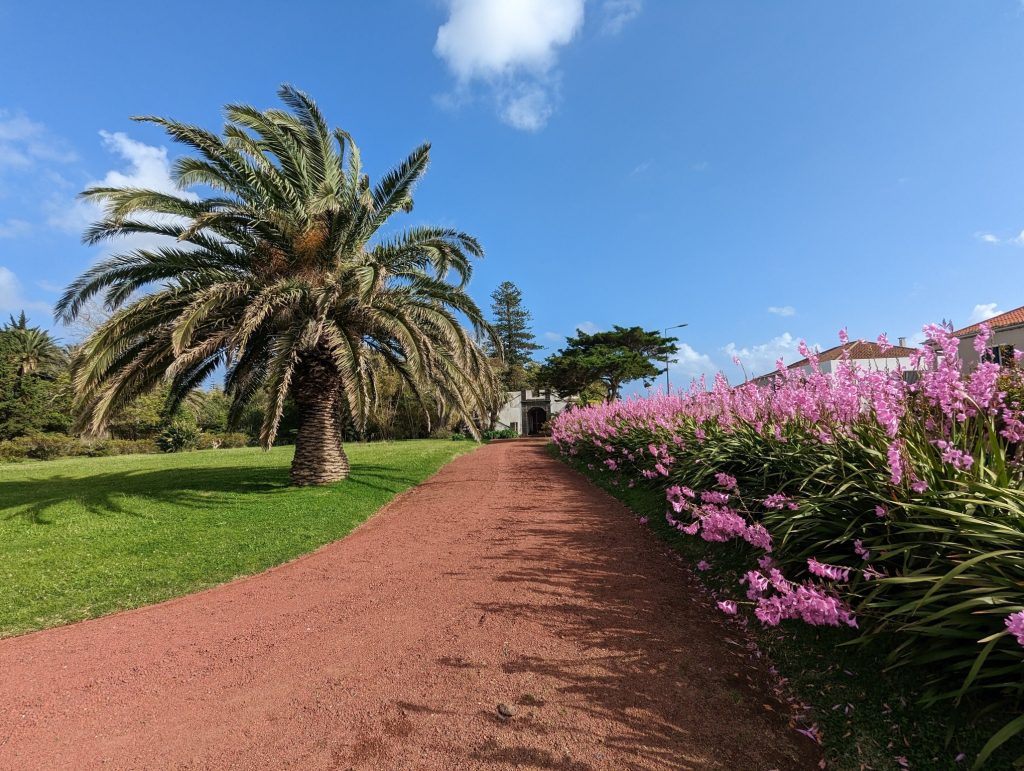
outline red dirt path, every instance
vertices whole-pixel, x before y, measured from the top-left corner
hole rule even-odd
[[[786,728],[782,710],[749,682],[759,677],[723,638],[735,637],[693,587],[681,565],[618,503],[548,455],[540,442],[492,444],[452,462],[432,479],[400,498],[347,538],[274,570],[173,601],[0,642],[0,768],[59,768],[544,769],[803,769],[816,767],[817,753],[810,741]],[[514,705],[515,717],[503,723],[494,712],[499,701]]]

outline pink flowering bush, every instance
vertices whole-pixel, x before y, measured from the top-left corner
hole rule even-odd
[[[940,326],[927,326],[928,343],[914,353],[915,374],[862,368],[845,359],[827,374],[809,349],[810,372],[785,369],[780,362],[772,381],[731,386],[720,374],[709,389],[702,379],[686,391],[568,410],[553,420],[553,440],[563,454],[627,486],[642,485],[665,491],[665,522],[684,536],[702,539],[710,545],[745,544],[751,565],[731,601],[748,608],[762,624],[795,622],[855,628],[864,640],[894,634],[892,665],[927,663],[934,697],[959,699],[970,692],[1024,691],[1024,493],[1021,452],[1024,435],[1020,372],[984,362],[967,373],[957,354],[958,340]],[[984,328],[975,345],[984,352],[989,334]]]

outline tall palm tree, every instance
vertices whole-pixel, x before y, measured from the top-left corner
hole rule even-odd
[[[8,351],[17,364],[17,375],[23,377],[34,373],[49,375],[66,363],[66,356],[64,351],[51,336],[48,332],[37,327],[29,327],[23,312],[18,320],[11,317],[10,322],[2,329],[8,340]]]
[[[171,409],[221,365],[226,365],[225,387],[232,400],[232,418],[237,418],[250,400],[265,390],[270,396],[260,435],[265,448],[274,442],[287,398],[294,398],[300,421],[291,473],[292,484],[324,484],[346,477],[350,468],[340,440],[343,410],[361,427],[375,396],[375,357],[379,357],[419,395],[427,386],[468,423],[483,411],[495,378],[486,358],[459,318],[464,318],[477,332],[494,336],[465,289],[481,247],[474,237],[450,228],[420,226],[381,236],[392,215],[413,208],[412,189],[428,167],[429,145],[424,144],[372,186],[363,171],[358,147],[346,131],[329,128],[313,99],[288,85],[278,91],[288,110],[229,105],[222,137],[199,127],[159,117],[136,118],[162,126],[170,136],[198,153],[177,159],[172,174],[181,190],[196,184],[212,189],[205,197],[132,188],[93,187],[81,195],[104,206],[104,216],[84,233],[87,244],[136,233],[167,237],[167,244],[113,255],[88,270],[69,286],[57,305],[57,318],[70,323],[89,299],[100,292],[111,314],[84,342],[74,362],[74,382],[82,429],[99,432],[116,410],[164,379],[171,381]]]

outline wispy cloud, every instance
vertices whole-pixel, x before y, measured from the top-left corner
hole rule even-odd
[[[643,0],[604,0],[601,9],[602,21],[601,28],[602,34],[613,35],[619,34],[626,25],[640,15],[643,8]]]
[[[21,219],[11,218],[0,223],[0,238],[15,238],[27,235],[33,230],[31,223]]]
[[[638,175],[642,174],[651,168],[652,164],[652,160],[648,159],[636,165],[631,172],[631,175]]]
[[[24,296],[21,284],[14,272],[4,266],[0,266],[0,313],[5,314],[17,313],[21,311],[42,313],[48,317],[51,312],[50,306],[46,303],[30,300]]]
[[[787,364],[800,358],[799,353],[799,340],[790,333],[786,332],[764,343],[749,345],[741,347],[732,341],[720,350],[731,359],[739,359],[749,376],[755,376],[769,372],[774,369],[777,359],[782,358]]]
[[[790,305],[784,306],[770,306],[766,309],[769,313],[783,317],[791,317],[796,315],[796,309]]]
[[[600,327],[591,321],[584,321],[576,324],[576,330],[581,331],[587,334],[593,334],[600,331]]]
[[[1001,314],[1003,312],[997,308],[997,303],[984,303],[975,305],[969,317],[969,323],[980,323]]]
[[[975,233],[975,238],[984,243],[993,245],[1008,244],[1019,246],[1024,246],[1024,230],[1015,236],[1004,238],[990,232],[979,231]]]
[[[75,160],[77,156],[69,147],[66,142],[49,131],[45,125],[31,119],[23,113],[0,109],[0,168],[9,167],[26,169],[34,166],[40,161],[67,163]]]

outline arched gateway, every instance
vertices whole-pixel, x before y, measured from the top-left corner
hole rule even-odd
[[[497,413],[495,427],[499,429],[510,429],[520,436],[539,435],[547,422],[567,407],[567,401],[546,389],[524,389],[519,391],[508,392],[506,402]]]
[[[527,410],[527,432],[529,436],[538,435],[546,422],[548,417],[547,411],[543,408],[535,405]]]

